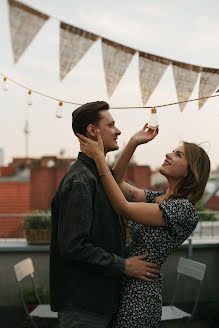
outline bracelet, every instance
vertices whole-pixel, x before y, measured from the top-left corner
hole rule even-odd
[[[101,177],[104,176],[113,175],[111,173],[107,173],[106,174],[102,174],[98,175]]]

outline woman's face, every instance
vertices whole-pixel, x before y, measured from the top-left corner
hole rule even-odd
[[[175,149],[174,149],[172,153],[167,153],[164,161],[162,165],[159,170],[159,172],[167,178],[175,181],[179,181],[187,175],[188,163],[185,157],[184,146],[180,146]]]

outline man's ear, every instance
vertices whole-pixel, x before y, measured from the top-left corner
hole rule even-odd
[[[89,124],[87,127],[87,136],[90,137],[88,136],[92,137],[96,137],[95,130],[95,126],[93,124]]]

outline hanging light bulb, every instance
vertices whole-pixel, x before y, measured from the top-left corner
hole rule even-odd
[[[8,84],[7,79],[5,76],[3,80],[2,88],[4,91],[8,91]]]
[[[153,134],[156,129],[156,133],[158,133],[159,127],[158,115],[157,114],[156,108],[152,108],[151,111],[150,120],[149,118],[148,132],[151,134]]]
[[[32,92],[33,91],[29,90],[27,96],[27,105],[32,105]]]
[[[56,111],[56,117],[58,118],[62,118],[63,114],[63,102],[60,101]]]

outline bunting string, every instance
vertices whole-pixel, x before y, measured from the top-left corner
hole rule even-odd
[[[9,12],[9,21],[12,47],[14,62],[17,63],[30,44],[49,19],[56,19],[59,23],[59,68],[60,82],[66,77],[92,47],[97,40],[101,42],[103,65],[105,76],[106,88],[108,97],[112,96],[128,68],[134,56],[137,55],[139,60],[138,66],[141,95],[143,105],[147,103],[169,66],[171,66],[175,85],[178,102],[156,106],[157,108],[174,105],[178,104],[181,112],[184,110],[186,103],[198,100],[198,108],[200,109],[205,103],[207,99],[211,98],[213,93],[218,89],[219,83],[219,69],[194,65],[174,60],[138,50],[124,45],[90,32],[66,23],[33,8],[17,0],[8,0]],[[189,100],[198,79],[200,74],[198,98]],[[35,90],[34,92],[48,97],[61,102],[60,99],[45,95]],[[152,108],[147,106],[139,106],[141,107],[118,107],[121,108]],[[64,101],[62,102],[78,105],[80,104]]]
[[[109,108],[114,109],[144,109],[161,108],[169,106],[177,105],[185,103],[203,100],[206,100],[210,98],[218,97],[219,95],[219,94],[215,94],[217,95],[214,95],[187,100],[165,104],[152,106],[115,106]],[[3,78],[7,78],[7,80],[19,86],[24,89],[29,90],[34,93],[47,98],[63,103],[74,105],[81,106],[82,104],[74,102],[68,101],[58,98],[54,97],[49,95],[30,88],[18,82],[13,79],[7,77],[7,76],[0,72],[0,74]]]

